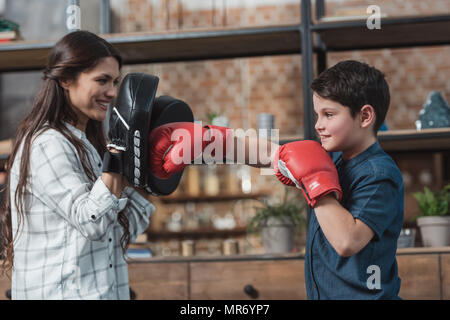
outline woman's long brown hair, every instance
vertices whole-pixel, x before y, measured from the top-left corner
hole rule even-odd
[[[77,124],[77,116],[70,106],[66,92],[60,85],[60,81],[67,80],[77,80],[80,73],[94,68],[101,58],[113,57],[119,62],[119,69],[122,65],[122,60],[119,54],[107,41],[88,31],[76,31],[68,34],[56,43],[49,56],[46,68],[43,73],[43,82],[40,89],[36,95],[31,111],[20,124],[17,131],[13,148],[7,163],[8,174],[6,183],[4,200],[0,212],[1,236],[3,244],[2,253],[4,271],[9,271],[13,266],[14,251],[13,246],[14,241],[13,236],[11,218],[11,204],[13,200],[18,212],[17,220],[18,224],[17,236],[25,216],[23,197],[26,192],[29,171],[30,153],[32,140],[39,134],[48,129],[52,128],[62,133],[75,147],[80,157],[82,167],[93,184],[97,178],[90,163],[86,148],[83,142],[67,129],[65,123]],[[106,138],[104,132],[103,123],[99,121],[89,120],[86,129],[86,136],[102,157],[106,149]],[[20,174],[17,187],[12,198],[10,187],[10,169],[22,144],[22,155],[20,161]],[[124,212],[120,212],[117,220],[123,228],[124,233],[120,240],[124,254],[130,242],[129,222]]]

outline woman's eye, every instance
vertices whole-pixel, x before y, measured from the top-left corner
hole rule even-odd
[[[325,114],[327,118],[329,118],[333,116],[331,113],[327,113]]]

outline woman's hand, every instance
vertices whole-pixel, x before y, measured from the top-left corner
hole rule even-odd
[[[103,172],[101,178],[104,183],[109,190],[113,194],[118,198],[120,199],[123,188],[125,187],[123,183],[123,175],[119,174],[120,173],[108,172]],[[114,153],[119,153],[122,152],[113,148],[109,148],[109,152]]]

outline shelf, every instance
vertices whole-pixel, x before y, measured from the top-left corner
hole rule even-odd
[[[402,152],[425,151],[437,151],[450,150],[450,128],[438,128],[434,129],[425,129],[418,131],[413,129],[381,131],[378,135],[378,141],[385,152]],[[301,140],[304,138],[300,137],[294,137],[280,137],[280,144]]]
[[[304,259],[304,248],[301,252],[285,253],[279,253],[247,254],[225,255],[202,256],[198,255],[192,256],[157,256],[150,258],[146,258],[132,259],[132,263],[166,263],[189,262],[219,262],[223,261],[227,262],[236,261],[257,261],[280,260],[289,260]]]
[[[108,34],[100,35],[116,47],[122,56],[124,64],[160,63],[164,62],[185,61],[247,57],[300,53],[301,42],[299,25],[283,25],[282,26],[241,28],[179,30],[175,32],[145,32],[121,34]],[[0,45],[0,72],[44,69],[47,56],[55,44],[54,41],[37,42],[33,41],[18,41]]]
[[[380,132],[378,136],[380,144],[386,152],[401,152],[424,151],[437,151],[450,150],[450,128],[438,128],[436,129],[425,129],[418,131],[413,129],[403,130],[392,130]]]
[[[354,20],[335,22],[322,22],[320,21],[311,27],[312,31],[316,31],[319,35],[327,51],[361,50],[366,49],[397,48],[401,47],[424,46],[439,45],[450,44],[450,15],[437,15],[433,16],[392,17],[381,18],[381,29],[375,29],[371,30],[367,28],[366,19],[355,21]]]
[[[166,203],[173,203],[196,202],[220,202],[236,200],[247,199],[256,199],[268,196],[270,193],[265,193],[261,192],[261,193],[237,194],[222,194],[215,196],[209,196],[203,195],[194,197],[194,196],[183,195],[177,196],[163,196],[157,198]]]
[[[242,236],[247,233],[247,227],[239,227],[239,228],[219,230],[220,229],[206,228],[201,228],[193,230],[185,230],[176,232],[172,231],[153,231],[151,230],[147,232],[147,237],[148,241],[156,240],[173,239],[188,239],[211,238],[222,238]]]

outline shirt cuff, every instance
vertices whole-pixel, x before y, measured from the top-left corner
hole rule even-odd
[[[143,200],[147,201],[149,200],[143,197],[132,187],[127,186],[127,187],[124,188],[123,193],[124,194],[131,199],[138,197],[138,199],[145,199]]]
[[[128,186],[124,188],[123,193],[128,196],[129,200],[132,201],[137,204],[141,207],[143,212],[145,211],[149,213],[147,214],[151,214],[154,212],[155,208],[153,204],[146,198],[144,197],[138,192],[133,188]]]
[[[101,202],[107,203],[112,206],[113,211],[118,212],[123,210],[127,204],[128,198],[123,196],[119,199],[114,195],[104,183],[100,176],[95,183],[91,191],[91,196],[97,199]]]

